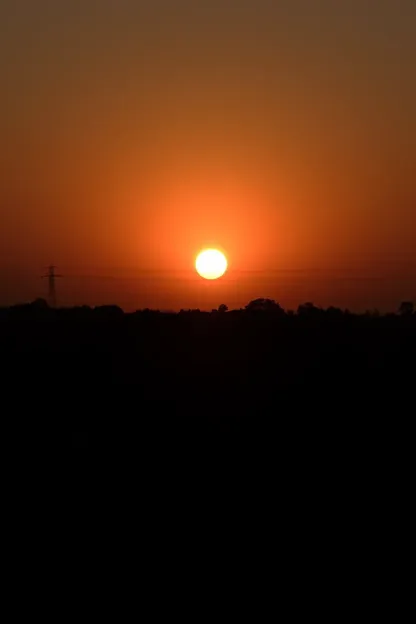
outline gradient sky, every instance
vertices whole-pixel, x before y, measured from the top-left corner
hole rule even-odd
[[[2,0],[0,4],[0,73],[2,96],[0,103],[0,304],[42,296],[47,285],[38,278],[44,266],[53,262],[65,276],[59,284],[61,304],[115,302],[128,309],[147,306],[161,308],[239,306],[258,296],[271,296],[289,308],[309,299],[320,305],[394,309],[404,299],[416,299],[416,1],[409,0]],[[218,246],[227,252],[230,269],[223,281],[206,283],[192,269],[196,253],[205,246]]]

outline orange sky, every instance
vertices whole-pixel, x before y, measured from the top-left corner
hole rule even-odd
[[[37,277],[51,261],[67,276],[59,283],[61,303],[118,303],[128,309],[145,306],[169,308],[218,306],[222,302],[237,307],[258,296],[272,296],[289,308],[311,298],[316,304],[394,308],[403,299],[416,298],[416,120],[416,4],[411,0],[286,1],[213,0],[205,6],[189,1],[156,0],[148,3],[79,1],[64,2],[4,0],[0,8],[0,74],[4,96],[0,104],[1,155],[0,164],[0,304],[42,295],[46,286]],[[206,245],[222,247],[230,260],[228,276],[216,284],[201,281],[192,270],[196,253]]]

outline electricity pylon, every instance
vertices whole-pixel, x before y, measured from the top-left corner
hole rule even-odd
[[[48,294],[49,304],[51,307],[55,308],[57,307],[57,303],[56,286],[55,279],[63,276],[55,273],[56,266],[50,265],[47,270],[47,274],[43,275],[42,278],[47,278],[49,286],[48,290]]]

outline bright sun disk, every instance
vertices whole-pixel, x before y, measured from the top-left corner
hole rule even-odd
[[[207,249],[199,253],[196,260],[196,270],[201,277],[210,280],[214,280],[219,278],[224,274],[227,269],[227,259],[223,253],[215,249]]]

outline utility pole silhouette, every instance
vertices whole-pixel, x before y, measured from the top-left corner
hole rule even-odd
[[[57,302],[56,287],[55,279],[63,276],[55,273],[56,266],[50,265],[47,270],[47,274],[43,275],[42,278],[47,278],[49,287],[48,292],[49,305],[54,308],[58,307],[57,306]]]

